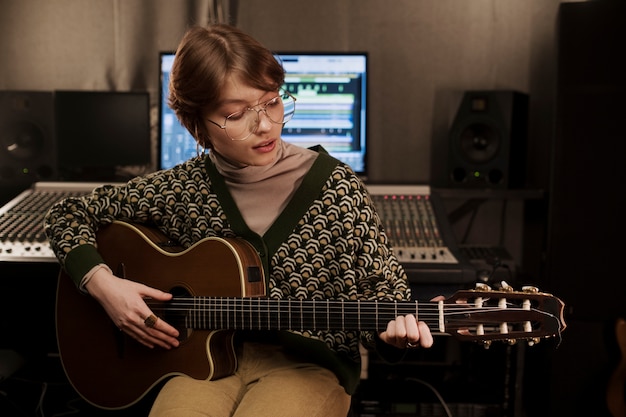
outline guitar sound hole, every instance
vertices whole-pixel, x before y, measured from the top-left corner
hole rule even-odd
[[[178,339],[181,343],[187,340],[191,336],[193,329],[187,325],[187,320],[189,312],[188,310],[180,308],[166,308],[162,311],[164,312],[163,317],[165,320],[179,331],[179,335]],[[173,299],[190,297],[190,293],[189,290],[181,286],[177,286],[172,288],[169,292],[173,294]]]

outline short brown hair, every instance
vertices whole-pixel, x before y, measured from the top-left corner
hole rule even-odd
[[[181,123],[194,137],[201,147],[211,148],[209,137],[202,119],[204,114],[213,111],[219,102],[221,90],[228,75],[236,74],[251,87],[269,91],[278,90],[284,82],[285,72],[270,50],[249,35],[234,26],[218,23],[205,27],[193,26],[185,33],[177,49],[170,76],[168,104],[173,110]]]

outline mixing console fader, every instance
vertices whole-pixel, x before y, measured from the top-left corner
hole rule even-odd
[[[473,283],[476,279],[476,272],[456,244],[446,213],[438,196],[428,186],[414,185],[368,185],[367,187],[381,218],[387,235],[399,260],[408,274],[409,279],[412,283],[434,285],[451,285]]]

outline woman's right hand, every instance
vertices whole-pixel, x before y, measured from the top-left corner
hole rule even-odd
[[[120,278],[114,275],[105,268],[99,268],[85,286],[90,295],[100,303],[117,327],[147,347],[159,346],[166,349],[170,349],[179,345],[178,337],[179,333],[175,328],[161,319],[157,319],[153,327],[145,324],[146,318],[154,314],[145,302],[146,297],[159,301],[169,301],[173,295],[137,282]]]

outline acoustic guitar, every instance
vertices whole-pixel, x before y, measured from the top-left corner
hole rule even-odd
[[[626,417],[626,388],[625,384],[626,378],[626,318],[618,318],[615,324],[615,334],[620,352],[620,360],[610,377],[607,386],[606,399],[608,408],[612,417]]]
[[[174,294],[173,300],[163,303],[146,300],[153,312],[180,330],[181,345],[175,349],[147,348],[119,330],[96,301],[78,291],[70,279],[62,271],[59,277],[56,306],[56,321],[58,345],[63,366],[71,384],[86,401],[100,408],[119,409],[135,404],[156,385],[173,375],[185,375],[198,379],[217,379],[232,374],[237,367],[233,343],[234,332],[239,329],[265,330],[384,330],[388,321],[399,315],[413,314],[430,325],[434,334],[447,334],[463,340],[480,342],[525,340],[532,344],[543,338],[559,335],[565,328],[562,300],[529,287],[523,291],[481,289],[460,291],[443,302],[410,302],[291,299],[270,299],[265,297],[265,282],[262,265],[254,248],[246,240],[235,238],[207,238],[184,250],[154,229],[135,224],[116,222],[101,229],[97,235],[98,248],[105,261],[116,274]]]

